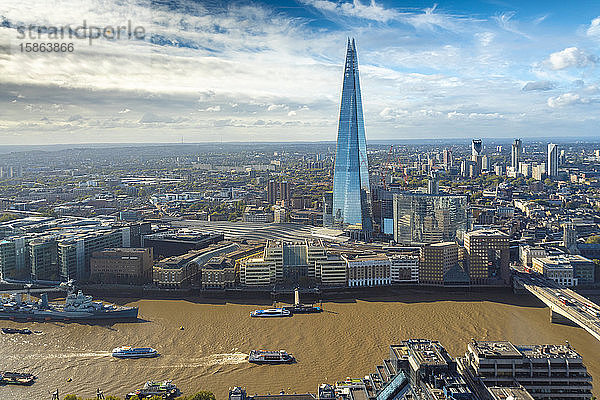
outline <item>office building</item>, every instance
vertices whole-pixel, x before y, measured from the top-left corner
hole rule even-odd
[[[548,177],[552,179],[558,176],[558,146],[557,144],[549,143],[548,145],[547,158],[547,173]]]
[[[267,186],[267,203],[271,205],[275,204],[278,198],[278,186],[276,181],[274,180],[269,180]]]
[[[418,283],[419,277],[419,257],[411,255],[395,255],[390,257],[390,274],[392,283]]]
[[[452,151],[449,149],[444,149],[443,152],[443,163],[444,167],[446,170],[450,169],[453,165],[453,160]]]
[[[483,165],[482,166],[483,160],[483,148],[481,139],[473,139],[471,148],[472,152],[471,157],[472,165],[469,177],[477,176],[481,173]]]
[[[275,240],[269,240],[265,246],[261,257],[254,257],[242,260],[240,264],[240,283],[245,286],[265,286],[279,284],[289,287],[308,287],[316,281],[316,262],[327,258],[326,250],[321,240],[306,240],[298,242]]]
[[[235,267],[231,261],[224,257],[212,257],[201,269],[201,285],[202,289],[223,289],[234,288],[236,281]]]
[[[535,400],[558,399],[591,399],[592,379],[585,366],[580,355],[568,345],[514,345],[507,341],[472,341],[468,346],[465,356],[460,362],[463,373],[473,381],[489,387],[510,387],[516,384],[520,385],[526,389]]]
[[[192,250],[182,255],[172,256],[164,259],[156,263],[153,267],[152,280],[156,286],[167,288],[179,288],[191,285],[196,280],[200,270],[198,259],[204,250]]]
[[[56,237],[48,236],[50,237],[43,237],[31,240],[28,244],[29,265],[31,269],[31,278],[37,280],[51,280],[55,281],[59,280],[58,245]]]
[[[459,248],[456,242],[440,242],[442,243],[429,244],[421,247],[420,254],[418,279],[420,284],[429,285],[443,285],[445,282],[445,277],[449,275],[449,271],[459,268]]]
[[[515,171],[519,171],[520,164],[522,155],[522,143],[521,139],[515,139],[512,145],[511,152],[511,166]]]
[[[112,248],[94,252],[90,260],[90,280],[93,282],[104,283],[127,284],[143,284],[152,282],[153,262],[153,253],[152,248]]]
[[[539,164],[532,166],[532,178],[538,181],[542,181],[543,177],[546,172],[545,164]]]
[[[67,280],[74,279],[80,281],[87,281],[90,276],[90,260],[93,253],[108,248],[123,247],[123,236],[121,230],[101,230],[103,231],[83,232],[74,233],[65,238],[61,238],[58,243],[58,259],[60,276],[61,280]]]
[[[290,187],[287,181],[281,181],[283,182],[279,182],[278,189],[278,198],[280,201],[284,201],[286,202],[290,201],[291,196],[290,193]]]
[[[351,257],[345,255],[347,266],[348,286],[353,287],[368,286],[366,287],[377,286],[383,286],[391,284],[391,263],[387,256],[382,254],[373,256],[363,256],[363,255]]]
[[[445,241],[461,240],[467,229],[467,196],[447,195],[431,195],[427,194],[402,192],[393,194],[393,218],[394,238],[396,242],[409,245],[416,243],[433,243]]]
[[[348,40],[344,73],[334,172],[333,193],[333,219],[334,225],[341,227],[352,225],[360,228],[364,236],[368,237],[372,230],[371,207],[370,203],[371,199],[365,134],[356,48],[354,38],[352,41]]]
[[[595,275],[595,265],[593,261],[584,257],[579,255],[563,254],[559,255],[550,255],[546,257],[537,258],[533,258],[532,263],[532,269],[547,278],[553,280],[559,284],[565,286],[587,285],[594,283]]]
[[[26,239],[22,237],[18,237],[0,240],[0,278],[5,279],[9,278],[16,279],[23,279],[28,278],[27,258]]]
[[[323,287],[342,287],[347,286],[348,282],[347,269],[347,261],[339,255],[335,254],[327,254],[326,258],[320,258],[316,260],[315,267],[316,280],[319,285]]]
[[[392,366],[406,374],[411,390],[410,398],[419,399],[439,399],[474,400],[475,397],[464,378],[458,373],[457,362],[452,358],[444,347],[437,341],[422,339],[409,339],[390,346],[390,362]],[[397,397],[390,396],[385,399],[393,399]]]
[[[465,233],[464,244],[467,260],[467,269],[472,284],[481,285],[489,284],[504,285],[508,285],[510,280],[510,265],[509,236],[502,232],[497,230],[479,230]]]

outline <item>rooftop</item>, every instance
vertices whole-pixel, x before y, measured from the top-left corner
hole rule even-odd
[[[472,341],[470,345],[479,357],[486,358],[494,358],[517,357],[521,357],[522,355],[519,351],[513,344],[508,341]]]

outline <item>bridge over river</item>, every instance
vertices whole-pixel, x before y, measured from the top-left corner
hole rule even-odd
[[[578,326],[584,329],[598,340],[600,341],[600,306],[583,296],[570,289],[561,286],[553,281],[539,276],[521,272],[516,272],[513,278],[513,287],[516,289],[525,289],[539,299],[550,308],[552,322]]]

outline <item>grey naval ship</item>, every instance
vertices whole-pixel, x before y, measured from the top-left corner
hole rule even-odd
[[[57,320],[66,321],[72,320],[77,321],[104,320],[115,319],[115,320],[132,319],[137,319],[138,311],[138,307],[129,307],[119,306],[112,304],[106,304],[100,301],[93,301],[92,297],[84,295],[81,290],[76,293],[69,293],[65,299],[64,304],[52,303],[48,302],[47,294],[42,294],[39,301],[24,300],[21,293],[14,293],[7,297],[0,298],[0,319],[22,320],[53,321]]]

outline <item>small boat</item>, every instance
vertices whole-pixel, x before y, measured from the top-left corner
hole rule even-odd
[[[30,329],[26,328],[21,329],[13,328],[3,328],[1,329],[3,334],[26,334],[28,335],[33,333]]]
[[[0,384],[4,384],[27,385],[32,385],[37,378],[37,377],[32,374],[28,373],[8,372],[0,372]]]
[[[289,311],[293,314],[319,313],[323,311],[323,308],[319,306],[300,304],[295,304],[297,305],[283,307],[284,309]]]
[[[125,399],[128,400],[134,397],[141,399],[149,399],[155,396],[161,397],[164,399],[173,399],[178,396],[181,395],[181,391],[173,384],[171,380],[166,380],[168,381],[160,382],[150,381],[146,382],[142,388],[130,393],[126,395]]]
[[[287,353],[285,350],[274,351],[256,350],[252,350],[249,355],[249,362],[259,364],[275,364],[292,363],[296,361],[292,354]]]
[[[292,315],[292,314],[289,310],[282,308],[274,308],[270,309],[260,310],[255,310],[250,313],[251,318],[252,317],[288,317]]]
[[[139,348],[135,348],[128,346],[121,346],[123,347],[114,348],[112,352],[112,357],[123,358],[149,358],[156,357],[159,355],[157,351],[150,347]]]

